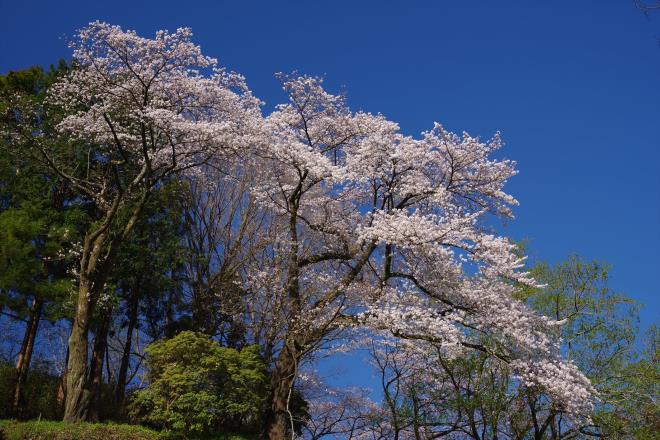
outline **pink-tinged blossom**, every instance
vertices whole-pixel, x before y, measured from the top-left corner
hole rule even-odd
[[[260,103],[250,92],[241,76],[218,68],[216,60],[202,54],[201,49],[191,41],[191,29],[181,28],[172,34],[161,30],[151,39],[142,37],[131,31],[97,21],[80,30],[70,45],[74,51],[74,67],[49,89],[48,102],[66,111],[66,115],[57,126],[59,131],[75,138],[97,145],[94,159],[114,164],[120,167],[143,167],[133,184],[153,184],[166,175],[195,169],[199,165],[231,153],[243,151],[256,142],[261,122]],[[99,203],[104,203],[105,188],[88,191]]]
[[[485,226],[487,216],[512,217],[511,207],[518,202],[503,190],[507,180],[516,174],[514,161],[493,159],[492,154],[503,146],[498,133],[486,143],[465,133],[459,136],[436,124],[419,138],[403,135],[397,124],[380,115],[350,111],[344,97],[327,94],[318,78],[279,76],[290,99],[265,119],[267,141],[257,146],[255,163],[261,173],[252,193],[264,209],[270,210],[277,225],[278,263],[284,262],[277,284],[295,295],[286,333],[301,339],[356,325],[366,327],[382,337],[402,339],[409,350],[424,352],[430,343],[441,348],[449,357],[455,357],[468,347],[477,347],[485,334],[495,346],[482,348],[501,361],[532,364],[547,362],[570,375],[550,373],[543,379],[529,374],[519,375],[524,384],[542,384],[560,404],[580,412],[589,408],[591,391],[586,378],[562,359],[552,329],[554,321],[535,313],[515,298],[516,284],[538,285],[524,269],[524,260],[510,241]],[[569,398],[567,390],[573,388],[575,399]]]
[[[583,417],[587,418],[593,408],[592,398],[597,393],[588,380],[572,362],[549,359],[520,359],[514,361],[510,364],[515,376],[523,382],[527,387],[536,387],[548,393],[553,400],[555,407],[572,416],[579,418]]]

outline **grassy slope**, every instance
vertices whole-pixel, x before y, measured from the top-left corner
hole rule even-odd
[[[66,424],[62,422],[48,421],[36,421],[20,422],[9,420],[0,420],[0,440],[176,440],[184,439],[186,437],[174,436],[138,426],[122,424],[93,424],[89,423],[73,424]],[[213,440],[248,440],[243,437],[228,434],[214,437]]]

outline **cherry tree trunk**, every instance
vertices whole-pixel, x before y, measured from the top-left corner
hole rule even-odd
[[[272,390],[271,399],[271,414],[267,423],[266,432],[269,440],[286,440],[288,428],[290,429],[290,417],[288,405],[296,374],[296,354],[287,346],[285,346],[279,356],[271,376],[271,386]]]
[[[146,192],[133,211],[129,220],[124,227],[122,233],[111,241],[104,257],[101,261],[101,254],[108,235],[108,231],[120,202],[120,197],[113,202],[113,211],[107,213],[103,224],[95,231],[87,233],[82,253],[78,295],[76,311],[74,316],[71,335],[69,339],[66,385],[65,407],[63,420],[67,422],[76,422],[89,420],[91,407],[94,403],[95,399],[88,363],[88,353],[89,347],[88,336],[94,305],[104,287],[112,267],[117,252],[123,240],[128,236],[138,219],[142,208],[146,202]]]
[[[36,296],[31,307],[29,319],[26,327],[21,349],[19,353],[16,365],[16,376],[12,399],[12,412],[17,413],[20,408],[24,384],[28,373],[42,311],[44,300]]]
[[[69,339],[68,349],[69,355],[67,366],[66,383],[65,408],[63,420],[67,422],[87,421],[92,400],[92,392],[88,378],[88,344],[89,322],[91,315],[91,282],[81,276],[78,298],[78,302],[73,322],[71,335]]]

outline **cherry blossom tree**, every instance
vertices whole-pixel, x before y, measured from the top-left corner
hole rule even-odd
[[[190,29],[182,28],[173,33],[158,31],[153,39],[140,37],[134,32],[96,21],[79,32],[71,44],[74,54],[74,68],[51,87],[48,99],[51,113],[61,115],[57,128],[70,147],[63,152],[40,144],[40,156],[85,199],[93,205],[97,220],[85,234],[81,249],[76,310],[70,339],[66,389],[65,421],[87,420],[92,395],[87,372],[89,323],[95,306],[99,301],[119,248],[131,233],[150,194],[165,181],[181,173],[191,173],[202,164],[226,160],[233,153],[246,148],[252,141],[253,123],[260,120],[259,103],[250,93],[242,77],[218,68],[216,60],[203,55],[199,47],[192,43]],[[71,156],[83,159],[84,167],[74,166],[82,161],[66,160]]]
[[[506,364],[523,382],[543,387],[568,414],[582,415],[590,410],[591,388],[588,381],[571,362],[563,360],[549,330],[560,323],[536,314],[514,298],[515,284],[536,284],[522,269],[524,262],[507,239],[494,235],[484,223],[489,216],[511,217],[511,207],[518,203],[502,189],[506,181],[516,173],[513,162],[491,157],[502,145],[498,134],[486,143],[467,134],[455,135],[437,124],[419,139],[403,135],[396,124],[379,115],[350,111],[344,97],[327,93],[318,78],[279,76],[289,99],[265,119],[270,140],[256,148],[261,180],[252,191],[261,204],[273,214],[273,228],[270,261],[249,271],[248,288],[260,304],[270,301],[269,313],[275,316],[271,417],[267,430],[270,439],[283,439],[287,432],[287,403],[302,361],[336,333],[355,326],[366,327],[382,337],[408,340],[412,347],[432,343],[451,359],[476,349]]]
[[[97,21],[81,31],[73,43],[75,67],[57,82],[49,92],[50,108],[62,115],[57,128],[70,147],[63,152],[40,145],[40,156],[92,206],[97,220],[86,233],[81,248],[76,312],[69,347],[65,421],[88,419],[92,397],[87,370],[89,320],[102,294],[122,243],[129,237],[149,196],[165,182],[185,173],[197,183],[206,181],[200,170],[229,168],[227,162],[239,161],[241,170],[250,170],[249,193],[250,212],[258,213],[258,252],[241,253],[240,268],[233,268],[227,281],[240,286],[245,326],[271,366],[271,416],[266,428],[269,439],[282,439],[292,433],[290,403],[301,366],[330,341],[359,327],[380,341],[404,341],[410,352],[424,353],[430,345],[451,360],[475,349],[497,362],[506,363],[519,381],[542,388],[564,413],[578,417],[591,410],[592,386],[572,363],[563,359],[551,332],[560,323],[533,312],[515,298],[516,284],[535,285],[513,245],[487,227],[489,218],[509,218],[517,201],[503,190],[506,181],[516,173],[513,162],[492,157],[502,145],[498,134],[488,141],[449,132],[438,123],[418,138],[402,134],[397,124],[378,114],[350,111],[345,98],[326,92],[317,77],[279,75],[289,100],[265,118],[241,76],[221,69],[192,42],[190,29],[159,33],[151,40]]]

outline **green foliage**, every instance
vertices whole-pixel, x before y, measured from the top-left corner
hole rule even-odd
[[[174,335],[175,315],[181,315],[176,306],[184,302],[181,297],[183,275],[180,268],[183,250],[180,225],[182,215],[180,206],[173,202],[179,187],[178,182],[170,182],[153,191],[143,211],[143,216],[136,225],[131,236],[122,246],[118,253],[117,260],[121,262],[114,267],[112,279],[118,289],[116,293],[127,305],[135,298],[142,304],[143,330],[153,339]],[[167,326],[162,324],[163,317],[169,315],[171,319]]]
[[[39,68],[33,68],[0,76],[0,196],[0,305],[9,306],[18,316],[25,316],[29,297],[37,296],[49,302],[46,312],[47,318],[55,320],[61,317],[64,312],[62,301],[73,287],[73,278],[67,273],[75,259],[71,252],[81,240],[81,228],[88,220],[84,207],[73,197],[68,184],[52,172],[45,164],[28,152],[35,142],[46,142],[53,129],[49,120],[40,109],[46,87],[65,65],[61,65],[59,70],[44,72]]]
[[[190,433],[210,433],[226,428],[250,430],[260,427],[265,411],[268,393],[268,382],[267,367],[260,357],[256,346],[248,346],[240,351],[222,347],[205,335],[185,330],[173,338],[159,341],[146,348],[149,387],[134,394],[132,405],[132,414],[152,426]]]
[[[595,412],[593,417],[597,430],[607,438],[638,439],[654,439],[660,422],[660,406],[657,401],[660,390],[660,371],[657,348],[648,348],[642,356],[635,347],[638,331],[639,315],[639,305],[627,296],[614,292],[608,286],[610,266],[598,261],[586,262],[576,256],[571,256],[568,260],[552,267],[544,263],[536,265],[532,270],[533,276],[547,287],[534,291],[526,290],[527,302],[532,308],[554,319],[564,322],[558,329],[564,351],[589,378],[599,394]],[[658,331],[653,329],[647,347],[658,347]]]
[[[34,295],[51,301],[64,298],[73,287],[73,279],[67,273],[66,269],[70,263],[67,259],[66,254],[76,236],[75,228],[66,212],[57,213],[49,208],[32,203],[15,206],[0,212],[0,288],[5,292],[14,292],[12,296],[6,294],[4,302],[22,316],[26,310],[25,298]],[[61,314],[56,313],[55,317]]]
[[[34,365],[29,374],[23,390],[24,407],[22,409],[21,416],[25,418],[33,418],[56,419],[61,418],[61,408],[56,399],[59,378],[48,373],[45,368],[40,365]],[[0,396],[4,397],[0,401],[0,417],[7,416],[10,412],[8,396],[12,396],[13,390],[14,380],[16,376],[16,371],[13,365],[3,362],[0,365]]]
[[[613,291],[608,287],[610,266],[599,261],[585,262],[577,256],[571,256],[567,261],[559,263],[553,267],[543,263],[536,265],[531,272],[537,280],[547,286],[530,297],[527,301],[533,309],[549,317],[565,323],[559,327],[560,336],[564,344],[567,355],[575,361],[580,368],[601,391],[607,386],[606,382],[614,368],[618,368],[628,360],[637,334],[639,306],[631,298]]]
[[[595,412],[594,421],[601,427],[606,438],[613,438],[647,440],[654,440],[659,438],[658,434],[660,425],[660,404],[658,400],[660,393],[660,328],[653,326],[648,330],[644,343],[644,350],[638,358],[619,368],[614,372],[607,395],[607,401]]]

